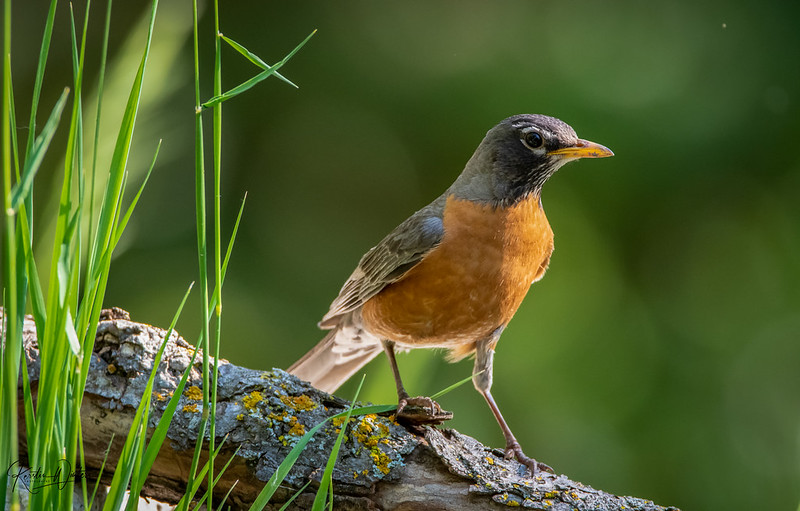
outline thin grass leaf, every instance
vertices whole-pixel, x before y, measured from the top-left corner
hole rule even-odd
[[[19,214],[20,232],[22,236],[22,242],[24,251],[25,269],[30,294],[32,313],[36,327],[38,332],[45,332],[46,313],[45,302],[39,278],[39,274],[33,254],[32,247],[31,229],[27,212],[27,205],[24,203],[20,205]]]
[[[212,135],[213,175],[213,210],[214,278],[216,283],[221,282],[221,182],[222,104],[218,103],[213,109]],[[218,298],[216,306],[216,325],[214,343],[214,353],[213,376],[204,373],[204,390],[208,388],[210,401],[208,409],[209,419],[209,450],[213,452],[216,439],[216,416],[217,392],[222,322],[222,287],[220,283]],[[218,36],[215,40],[215,54],[213,84],[213,91],[215,95],[220,94],[222,90],[222,56],[221,41]],[[216,483],[214,476],[214,458],[209,456],[208,485],[207,489],[208,501],[208,507],[213,509],[213,489]],[[219,0],[214,0],[214,30],[216,34],[220,34],[219,19]]]
[[[204,319],[198,345],[203,344],[203,366],[202,373],[206,383],[208,374],[209,334],[210,310],[208,306],[208,292],[206,222],[204,146],[202,114],[203,110],[200,105],[199,40],[199,29],[197,0],[193,0],[192,4],[193,10],[193,45],[195,96],[195,202],[197,247],[201,317]],[[201,450],[207,428],[208,406],[208,385],[203,386],[203,416],[198,432],[186,486],[192,493],[187,492],[176,508],[183,511],[188,511],[189,500],[193,499],[195,483]]]
[[[175,507],[176,510],[181,508],[188,509],[188,505],[189,505],[203,482],[208,469],[208,463],[205,463],[195,478],[191,487],[187,487],[187,491]],[[224,445],[224,440],[210,456],[216,457]]]
[[[213,489],[219,481],[222,476],[225,472],[230,464],[238,453],[241,447],[240,445],[231,456],[222,469],[219,474],[217,474],[213,481],[200,500],[196,505],[193,511],[200,511],[202,506],[212,493]],[[227,434],[222,442],[223,444],[227,439]]]
[[[485,371],[485,369],[481,371],[463,379],[430,396],[430,398],[434,400],[444,395],[469,382],[476,376],[477,376]]]
[[[327,490],[331,491],[330,500],[332,506],[332,494],[333,490],[332,483],[332,474],[338,455],[352,412],[355,402],[362,388],[365,378],[365,374],[361,380],[346,414],[345,419],[342,425],[327,462],[325,470],[321,479],[320,487],[319,487],[312,506],[312,511],[323,511],[328,497]]]
[[[140,416],[139,410],[137,410],[137,415],[131,427],[119,458],[103,509],[105,511],[119,510],[134,468],[134,464],[132,458],[133,453],[138,450],[138,443],[143,440],[146,429],[141,421],[137,420]]]
[[[153,362],[153,367],[144,391],[140,408],[144,408],[142,420],[146,427],[149,421],[149,409],[152,398],[153,386],[164,350],[172,334],[193,286],[193,282],[188,288],[175,313]],[[142,444],[142,451],[138,459],[138,465],[136,473],[136,479],[131,486],[131,496],[138,496],[163,441],[163,437],[154,435],[153,435],[145,451]],[[172,416],[170,415],[168,420],[164,420],[163,415],[159,423],[158,428],[168,429]],[[131,497],[131,501],[136,500]]]
[[[315,30],[308,36],[296,47],[279,62],[239,85],[220,95],[212,98],[202,105],[203,108],[208,108],[232,98],[251,88],[258,83],[272,75],[285,64],[293,55],[298,52],[316,32]]]
[[[236,486],[240,480],[236,479],[229,489],[217,508],[217,511],[222,511],[223,507],[225,503]]]
[[[266,70],[272,68],[256,55],[251,52],[242,45],[220,33],[219,36],[221,38],[256,66]],[[298,86],[279,73],[275,72],[275,77],[296,88],[298,88]]]
[[[112,9],[112,0],[108,0],[107,5],[103,37],[103,43],[101,49],[101,57],[98,75],[97,94],[94,137],[92,148],[92,153],[91,176],[89,187],[89,195],[88,199],[89,207],[88,217],[89,229],[87,239],[91,240],[94,239],[94,221],[96,170],[97,156],[99,144],[100,125],[106,66],[109,35],[110,31],[110,21]]]
[[[3,341],[0,380],[0,429],[3,433],[0,437],[0,463],[8,467],[18,458],[17,403],[17,390],[18,370],[21,354],[22,326],[19,313],[24,310],[24,304],[18,304],[18,280],[21,276],[17,269],[17,253],[15,230],[15,220],[11,212],[11,158],[12,150],[11,107],[13,103],[13,93],[11,81],[11,2],[6,0],[3,15],[3,65],[2,94],[0,112],[0,157],[2,161],[3,199],[4,213],[2,274],[4,283],[2,291],[4,310],[2,325]],[[0,500],[5,506],[9,473],[5,470],[0,470]],[[13,491],[10,500],[12,506],[18,506],[18,495]]]
[[[28,195],[32,187],[33,179],[38,171],[54,134],[69,95],[69,88],[65,88],[55,105],[40,135],[36,138],[26,159],[22,176],[22,180],[16,184],[12,190],[11,207],[14,212],[16,212],[20,204]]]
[[[153,159],[143,181],[127,210],[125,214],[119,222],[117,226],[112,244],[115,248],[118,243],[124,231],[133,212],[154,168],[159,152],[161,146],[162,140],[160,139],[157,145]]]
[[[26,161],[34,142],[36,120],[36,116],[41,90],[52,34],[57,3],[57,0],[51,0],[42,40],[37,66],[36,76],[34,83],[29,126],[28,140],[26,146]]]
[[[113,223],[122,183],[123,176],[127,163],[136,119],[140,101],[145,70],[149,55],[158,1],[152,0],[150,18],[145,46],[124,112],[112,157],[106,191],[98,222],[98,227],[90,254],[87,268],[92,269],[100,258],[100,254],[108,247],[114,233]]]
[[[370,405],[342,412],[329,417],[319,423],[304,434],[290,451],[273,474],[249,509],[259,511],[265,507],[279,486],[283,481],[296,462],[300,455],[311,439],[327,422],[333,419],[346,416],[352,412],[352,415],[360,415],[377,414],[391,411],[396,409],[396,405]]]
[[[115,435],[113,432],[109,441],[108,447],[105,452],[96,480],[92,493],[91,497],[84,507],[86,509],[93,509],[92,506],[97,493],[104,470],[105,464],[106,464]],[[84,480],[87,478],[83,478]]]
[[[311,481],[309,480],[296,492],[287,500],[279,510],[280,511],[285,511],[288,507],[298,496],[304,492],[306,488],[310,485]]]

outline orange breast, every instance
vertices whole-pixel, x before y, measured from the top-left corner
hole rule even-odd
[[[434,347],[457,348],[488,337],[495,329],[508,323],[518,308],[531,284],[542,276],[547,267],[553,248],[553,233],[536,196],[506,208],[497,208],[451,197],[447,199],[443,217],[444,235],[441,243],[399,281],[388,286],[364,304],[362,312],[365,326],[374,334],[409,347]],[[472,349],[458,348],[456,356],[468,354]]]

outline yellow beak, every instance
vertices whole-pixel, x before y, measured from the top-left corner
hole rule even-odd
[[[547,153],[548,156],[559,156],[571,159],[586,158],[600,158],[613,156],[614,154],[611,150],[599,144],[585,140],[579,139],[577,143],[573,146],[558,149]]]

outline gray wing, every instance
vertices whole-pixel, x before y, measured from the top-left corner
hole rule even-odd
[[[444,234],[442,216],[447,195],[443,195],[417,212],[397,227],[380,242],[363,256],[355,270],[343,286],[338,296],[332,303],[329,311],[318,324],[322,328],[332,328],[337,325],[341,316],[357,309],[383,289],[387,285],[398,280],[423,259],[425,255],[439,244]]]

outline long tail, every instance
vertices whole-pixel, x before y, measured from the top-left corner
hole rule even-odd
[[[302,379],[308,381],[315,387],[331,394],[354,374],[382,351],[381,343],[367,334],[370,339],[365,339],[365,332],[361,331],[358,335],[354,335],[353,329],[339,326],[330,331],[318,344],[290,367],[287,371]]]

